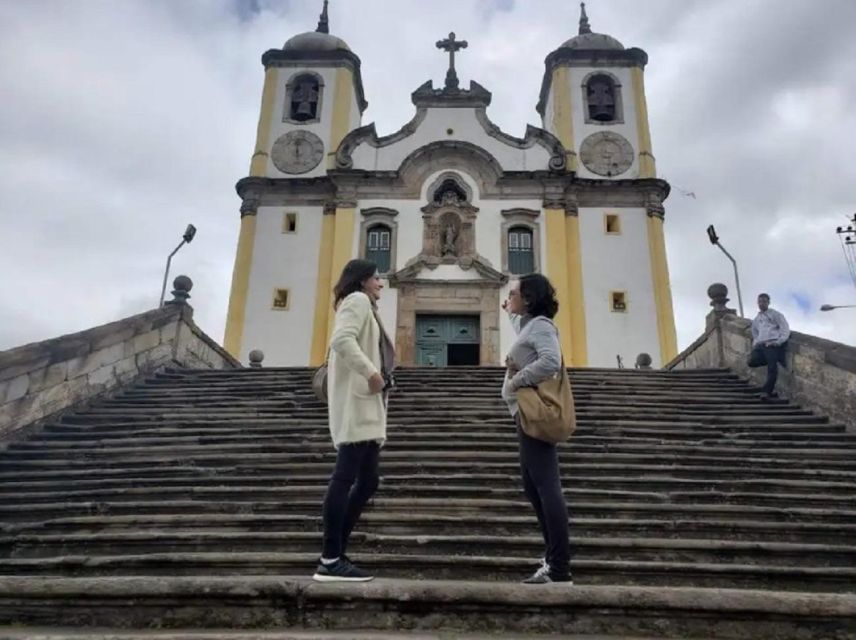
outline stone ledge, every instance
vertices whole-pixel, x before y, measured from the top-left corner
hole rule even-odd
[[[23,428],[29,433],[64,411],[81,408],[93,400],[108,395],[169,365],[220,368],[240,368],[241,364],[194,324],[192,308],[187,305],[169,305],[84,331],[26,345],[0,353],[0,442],[19,437]]]
[[[856,634],[856,595],[800,593],[750,590],[660,587],[580,586],[551,585],[539,587],[516,584],[445,581],[379,580],[358,585],[313,583],[307,578],[238,576],[182,578],[161,576],[116,578],[0,578],[0,624],[52,624],[138,628],[226,627],[230,628],[289,627],[369,629],[532,632],[652,634],[662,638],[711,637],[733,640],[788,640],[843,640]]]

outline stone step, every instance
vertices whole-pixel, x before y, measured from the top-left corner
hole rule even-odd
[[[318,553],[321,536],[316,532],[284,532],[156,531],[147,532],[54,534],[23,534],[15,536],[0,536],[0,556],[13,559],[42,558],[57,556],[94,556],[178,553],[206,553],[263,552]],[[589,538],[574,536],[571,540],[575,561],[597,560],[713,563],[805,567],[853,567],[856,563],[856,546],[702,539],[594,537]],[[390,535],[356,531],[349,546],[351,555],[371,554],[476,556],[537,558],[544,552],[541,536],[441,535]]]
[[[687,562],[573,560],[570,565],[577,583],[589,585],[616,584],[686,586],[725,588],[730,585],[746,589],[808,590],[815,592],[848,592],[856,579],[856,568],[812,566],[805,567]],[[232,552],[228,553],[171,553],[111,556],[62,556],[47,558],[0,559],[0,576],[61,575],[80,577],[136,575],[238,575],[257,576],[266,575],[289,576],[311,575],[317,563],[318,553]],[[518,581],[530,575],[538,565],[538,560],[530,557],[508,557],[395,554],[385,552],[381,554],[360,553],[353,560],[367,570],[387,577],[423,580],[453,580]]]
[[[66,485],[54,485],[51,490],[27,491],[0,488],[3,506],[32,505],[34,514],[43,508],[53,512],[58,503],[65,504],[97,502],[107,504],[119,502],[135,502],[145,498],[151,501],[191,500],[195,501],[251,503],[270,501],[322,501],[327,487],[326,482],[312,485],[294,485],[280,478],[263,484],[246,484],[232,486],[219,480],[193,483],[189,486],[167,486],[162,482],[146,487],[118,487],[110,489],[68,489]],[[856,511],[856,484],[850,487],[849,492],[842,494],[779,492],[721,491],[651,491],[580,488],[571,485],[563,490],[572,510],[580,503],[598,504],[602,502],[696,504],[702,505],[721,504],[756,506],[826,508]],[[500,511],[526,509],[518,482],[510,480],[503,485],[427,485],[418,481],[407,484],[389,484],[383,477],[377,499],[412,500],[415,507],[421,502],[444,497],[466,506],[467,500],[486,499],[508,502]]]
[[[719,538],[743,541],[831,544],[850,544],[856,536],[856,525],[833,523],[723,519],[698,520],[639,518],[583,518],[572,514],[569,520],[573,534],[588,537],[655,537],[689,539]],[[320,519],[318,515],[283,515],[239,513],[229,514],[206,513],[166,515],[157,514],[113,515],[94,515],[0,524],[0,532],[10,535],[55,533],[102,532],[124,533],[142,530],[195,530],[235,532],[320,532]],[[359,524],[366,532],[394,535],[420,535],[439,531],[451,535],[531,535],[537,525],[533,517],[499,518],[426,517],[409,514],[402,518],[389,514],[367,514]]]
[[[68,496],[74,495],[70,491],[93,491],[150,490],[160,488],[171,490],[253,487],[258,486],[292,488],[325,487],[330,475],[321,471],[315,474],[282,476],[278,475],[252,474],[238,475],[208,474],[200,468],[191,474],[93,478],[79,477],[74,479],[73,489],[69,491],[68,480],[47,478],[24,481],[11,479],[0,482],[0,493],[5,501],[14,502],[16,497],[21,494],[62,492]],[[565,469],[563,475],[566,492],[608,491],[669,496],[690,493],[697,495],[732,495],[750,493],[775,497],[776,491],[833,497],[853,495],[856,487],[853,483],[803,480],[763,479],[740,480],[696,479],[664,476],[622,477],[592,477],[579,474],[575,469]],[[389,474],[383,473],[382,478],[383,491],[405,491],[418,489],[427,493],[449,491],[482,495],[510,491],[519,492],[519,476],[514,474]]]
[[[547,630],[561,634],[609,632],[614,635],[646,635],[656,630],[656,637],[676,639],[717,637],[722,640],[803,640],[808,639],[843,640],[856,634],[856,595],[722,589],[613,586],[563,586],[532,587],[528,585],[379,579],[363,585],[317,585],[304,578],[248,576],[196,577],[139,576],[106,578],[15,577],[0,579],[0,623],[52,625],[69,623],[69,610],[74,612],[73,622],[93,627],[149,628],[152,620],[159,620],[161,634],[166,628],[218,628],[266,629],[296,626],[328,631],[336,628],[398,630],[406,629],[522,633]]]
[[[434,632],[401,632],[380,630],[354,631],[317,631],[283,628],[270,631],[240,631],[221,629],[204,631],[179,629],[167,631],[150,630],[130,631],[120,629],[76,631],[72,628],[16,627],[0,627],[0,638],[7,640],[658,640],[650,636],[571,634],[564,635],[519,633],[510,635],[505,633],[475,634],[444,631]],[[700,640],[717,640],[710,637]]]

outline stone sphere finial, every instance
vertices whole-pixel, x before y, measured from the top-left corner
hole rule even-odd
[[[262,368],[262,363],[264,359],[264,355],[263,351],[258,349],[254,349],[249,352],[249,366],[252,368]]]
[[[716,310],[723,310],[729,300],[728,296],[728,290],[727,286],[721,283],[715,283],[708,286],[707,293],[711,300],[710,305]]]
[[[647,370],[652,368],[652,358],[649,353],[642,352],[636,357],[635,366],[638,369],[643,369]]]
[[[185,275],[180,275],[174,279],[173,284],[174,289],[172,290],[173,300],[167,302],[167,304],[178,305],[187,304],[187,300],[191,297],[189,293],[193,286],[191,278]]]

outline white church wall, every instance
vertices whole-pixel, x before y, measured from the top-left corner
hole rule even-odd
[[[240,360],[246,362],[249,351],[255,348],[264,349],[266,366],[304,366],[309,361],[314,312],[322,218],[322,207],[260,207],[257,214],[256,231]],[[289,310],[275,310],[272,306],[275,288],[289,289]],[[283,219],[285,211],[297,213],[297,229],[295,233],[283,233]]]
[[[616,367],[616,354],[621,355],[625,366],[632,367],[638,354],[645,351],[653,357],[655,367],[660,366],[660,353],[647,234],[647,214],[643,208],[580,208],[579,215],[587,340],[589,366]],[[612,213],[620,215],[621,234],[612,235],[605,232],[604,213]],[[627,312],[612,312],[611,295],[612,291],[626,292]]]
[[[324,142],[324,155],[320,163],[310,171],[299,175],[303,177],[315,177],[327,174],[327,156],[337,150],[332,148],[330,140],[332,124],[337,69],[331,68],[277,67],[276,95],[271,116],[272,120],[267,148],[269,153],[275,141],[282,135],[292,130],[308,131],[318,136]],[[291,77],[308,71],[321,76],[324,84],[321,99],[321,117],[319,122],[298,125],[284,121],[287,108],[286,101],[286,87]],[[360,116],[355,100],[350,107],[349,120],[349,131],[359,126]],[[280,171],[268,157],[266,176],[275,178],[293,176]]]
[[[612,67],[606,69],[591,67],[575,67],[570,69],[570,75],[574,133],[576,150],[578,155],[582,143],[589,135],[603,131],[609,131],[623,136],[634,148],[634,160],[629,169],[618,177],[622,179],[630,179],[639,177],[639,164],[638,159],[639,147],[636,109],[630,68]],[[623,123],[586,123],[585,118],[587,106],[584,99],[583,82],[589,74],[604,71],[616,77],[620,84]],[[604,177],[589,171],[581,161],[578,164],[577,176],[584,178],[604,179]]]
[[[536,144],[528,149],[520,149],[506,144],[488,135],[477,119],[473,108],[429,108],[424,119],[413,134],[393,144],[375,149],[365,142],[353,152],[354,168],[369,170],[396,170],[413,151],[433,142],[445,140],[465,141],[485,149],[507,170],[524,170],[547,169],[550,155],[546,148]]]

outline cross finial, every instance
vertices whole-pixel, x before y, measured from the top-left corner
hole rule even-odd
[[[437,48],[448,51],[450,56],[449,65],[445,80],[445,88],[450,89],[457,89],[459,85],[459,81],[455,70],[454,59],[455,53],[459,50],[467,48],[468,44],[466,40],[458,41],[454,32],[451,31],[447,39],[441,40],[436,43]]]
[[[581,15],[579,23],[579,33],[580,35],[592,33],[587,14],[585,8],[585,2],[581,2]]]
[[[322,33],[329,34],[328,9],[328,0],[324,0],[323,7],[316,30],[316,32]]]

